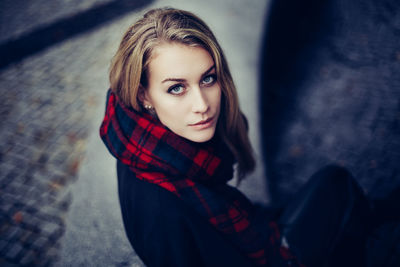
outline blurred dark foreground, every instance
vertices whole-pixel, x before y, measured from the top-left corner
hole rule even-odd
[[[325,165],[334,163],[349,169],[371,200],[383,201],[384,212],[377,215],[381,219],[388,217],[397,219],[378,228],[368,242],[368,266],[400,266],[400,94],[400,0],[327,0],[323,1],[313,0],[302,1],[280,0],[272,2],[267,18],[261,74],[261,100],[263,148],[269,187],[273,205],[284,206],[315,171]]]

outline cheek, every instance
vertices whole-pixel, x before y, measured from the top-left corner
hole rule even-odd
[[[219,109],[220,108],[221,100],[221,95],[222,93],[220,88],[218,87],[213,93],[213,95],[211,97],[213,105],[216,109]]]
[[[169,101],[165,99],[162,101],[155,103],[155,107],[157,115],[161,122],[165,125],[170,128],[179,127],[179,125],[185,122],[185,117],[188,112],[186,107],[183,103],[176,101],[172,100]]]

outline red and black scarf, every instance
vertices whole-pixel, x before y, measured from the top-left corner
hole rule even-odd
[[[252,205],[244,195],[234,188],[225,183],[232,178],[234,159],[228,148],[216,137],[205,143],[194,143],[175,134],[150,115],[145,113],[140,113],[124,105],[110,89],[107,98],[106,113],[100,129],[100,135],[112,155],[131,168],[139,179],[158,185],[173,193],[191,206],[211,224],[222,233],[257,265],[275,266],[277,262],[282,262],[284,266],[287,261],[297,260],[286,249],[280,246],[279,241],[280,237],[275,223],[268,223],[261,229],[252,222]]]

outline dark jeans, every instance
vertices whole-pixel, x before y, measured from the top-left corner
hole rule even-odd
[[[336,166],[328,166],[314,174],[309,181],[295,196],[284,210],[278,221],[280,226],[282,236],[290,249],[297,256],[301,262],[310,267],[317,266],[365,266],[365,238],[368,228],[367,223],[370,217],[370,209],[369,204],[360,187],[346,169]]]

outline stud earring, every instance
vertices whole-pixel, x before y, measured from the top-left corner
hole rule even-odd
[[[150,110],[154,108],[150,105],[144,105],[144,108],[148,110]]]

